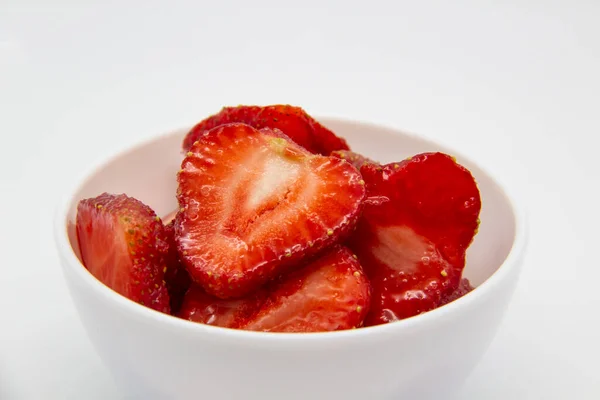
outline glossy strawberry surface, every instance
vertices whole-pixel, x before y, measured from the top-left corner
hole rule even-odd
[[[279,131],[266,128],[258,130],[243,123],[222,125],[206,132],[193,144],[182,163],[178,179],[178,198],[180,209],[175,222],[176,239],[180,258],[193,279],[209,293],[221,298],[241,297],[256,289],[265,282],[297,266],[305,259],[342,240],[352,231],[361,212],[365,195],[364,181],[356,168],[339,158],[315,155],[293,142]]]

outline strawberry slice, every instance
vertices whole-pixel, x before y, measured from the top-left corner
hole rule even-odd
[[[442,153],[422,153],[402,162],[378,167],[367,163],[360,169],[367,186],[368,200],[355,232],[349,241],[351,247],[357,254],[373,285],[373,304],[366,324],[374,325],[406,318],[431,310],[439,305],[442,297],[453,292],[458,287],[465,262],[465,252],[477,231],[481,204],[480,196],[476,183],[469,171],[455,162],[453,158]]]
[[[183,162],[179,177],[178,199],[181,208],[175,224],[179,254],[193,280],[202,285],[207,292],[220,298],[241,297],[323,249],[345,238],[354,227],[362,208],[365,192],[364,182],[358,170],[348,163],[337,158],[314,155],[288,139],[281,132],[266,128],[259,131],[245,124],[227,124],[206,132],[192,147]]]
[[[163,279],[166,266],[166,259],[169,247],[163,225],[152,209],[138,200],[122,194],[118,195],[104,193],[97,197],[81,200],[77,207],[76,228],[83,264],[97,279],[116,292],[136,302],[161,312],[170,313],[169,296]]]
[[[368,163],[379,166],[379,163],[368,158],[358,153],[348,150],[339,150],[331,152],[331,156],[337,157],[345,160],[349,162],[353,165],[359,170],[366,163]]]
[[[236,107],[224,107],[217,113],[212,115],[196,124],[188,133],[184,139],[182,147],[185,152],[189,151],[195,141],[196,141],[207,131],[221,125],[237,122],[253,125],[257,114],[261,111],[261,107],[257,106],[247,106],[241,105]]]
[[[178,314],[180,318],[204,324],[234,329],[238,329],[257,313],[266,300],[268,292],[264,287],[243,298],[235,299],[222,299],[209,295],[199,285],[192,285],[186,293],[180,310]]]
[[[371,291],[369,282],[358,261],[346,247],[337,246],[325,255],[305,268],[290,274],[272,288],[267,299],[255,316],[241,327],[247,330],[281,332],[312,332],[342,330],[361,327],[370,306]]]
[[[244,123],[258,129],[265,128],[279,129],[297,144],[316,154],[329,155],[333,150],[349,149],[345,140],[337,136],[305,112],[302,108],[290,105],[250,106],[241,105],[236,107],[225,107],[218,113],[211,116],[195,125],[184,139],[183,146],[184,150],[189,150],[194,142],[200,138],[203,133],[220,125],[231,123]]]
[[[463,278],[460,282],[459,287],[451,293],[443,296],[440,302],[440,306],[447,304],[460,298],[470,292],[474,289],[470,282],[467,278]]]
[[[174,221],[175,214],[163,220],[166,238],[169,248],[166,259],[166,269],[164,278],[170,299],[170,303],[171,313],[176,313],[180,309],[182,301],[190,285],[191,280],[187,271],[180,261],[177,249],[177,244],[175,240],[174,226],[175,220]]]
[[[314,138],[314,132],[307,114],[301,108],[287,105],[277,105],[273,106],[260,107],[258,112],[248,123],[256,129],[267,128],[278,129],[295,142],[306,149],[314,153],[319,153],[319,149],[316,144]]]
[[[346,247],[335,246],[320,258],[312,262],[303,268],[292,272],[272,282],[244,299],[221,300],[208,295],[198,288],[191,289],[186,296],[180,317],[194,321],[223,327],[268,332],[318,332],[350,329],[362,326],[365,317],[370,305],[371,288],[368,280],[356,258]]]

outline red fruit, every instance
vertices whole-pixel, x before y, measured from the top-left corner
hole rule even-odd
[[[183,162],[179,177],[178,199],[181,208],[175,224],[179,254],[191,277],[209,293],[221,298],[241,297],[323,249],[345,238],[354,227],[360,213],[365,193],[364,183],[358,170],[340,159],[312,154],[289,140],[280,132],[268,129],[258,130],[244,124],[227,124],[206,132],[192,147]]]
[[[279,332],[316,332],[342,330],[360,327],[369,309],[371,292],[369,283],[359,263],[349,250],[341,246],[336,246],[321,257],[303,268],[282,277],[244,299],[230,300],[220,300],[206,294],[200,289],[191,289],[186,297],[180,316],[194,321],[224,327],[258,331]]]
[[[253,106],[224,107],[220,112],[209,117],[193,127],[184,140],[183,147],[186,151],[190,149],[193,143],[201,137],[203,133],[220,125],[231,123],[245,123],[257,129],[266,128],[279,129],[287,136],[301,146],[316,154],[329,155],[332,151],[342,149],[349,149],[345,140],[337,136],[306,113],[302,108],[289,105],[272,105],[263,107]]]
[[[402,162],[378,167],[367,163],[360,170],[366,183],[368,200],[355,232],[348,243],[357,254],[373,285],[373,302],[367,324],[374,325],[410,317],[431,310],[439,305],[442,297],[452,292],[458,287],[465,261],[465,252],[477,231],[481,204],[478,188],[470,172],[455,162],[450,156],[440,153],[423,153]]]
[[[349,162],[353,165],[359,170],[366,163],[368,163],[379,166],[379,163],[368,158],[358,153],[347,150],[338,150],[331,153],[331,156],[337,157],[345,160]]]
[[[314,140],[314,132],[307,114],[300,108],[287,105],[263,106],[248,124],[257,129],[265,128],[278,129],[296,143],[313,153],[319,153],[319,149]]]
[[[184,297],[190,285],[191,280],[187,271],[184,266],[180,262],[175,239],[174,228],[174,217],[169,219],[169,221],[164,227],[169,249],[166,260],[166,269],[164,278],[170,299],[170,307],[172,313],[177,313],[180,308]]]
[[[338,136],[333,132],[325,127],[313,118],[307,115],[313,129],[313,142],[316,152],[323,155],[328,155],[337,150],[349,150],[349,146],[344,138]]]
[[[293,272],[271,288],[269,296],[256,315],[241,327],[248,330],[279,332],[312,332],[342,330],[361,327],[370,305],[371,290],[369,282],[356,258],[347,248],[337,246],[321,258],[301,270]]]
[[[152,209],[138,200],[122,194],[118,195],[104,193],[97,197],[83,200],[77,206],[76,229],[83,263],[90,273],[111,289],[133,301],[165,313],[169,312],[169,296],[163,279],[168,249],[164,227]]]
[[[470,292],[474,289],[470,283],[468,279],[464,278],[460,281],[459,287],[451,293],[443,296],[440,302],[440,306],[447,304],[460,298]]]
[[[238,329],[252,317],[257,314],[260,307],[264,302],[268,293],[264,288],[262,288],[246,297],[238,299],[220,299],[208,294],[198,285],[192,285],[187,292],[185,296],[178,317],[192,321],[215,326]]]
[[[184,139],[182,147],[185,152],[189,151],[195,141],[197,141],[205,132],[218,126],[235,122],[244,123],[252,126],[256,116],[262,108],[258,106],[243,106],[241,105],[236,107],[224,107],[217,113],[212,115],[196,124],[188,133]]]

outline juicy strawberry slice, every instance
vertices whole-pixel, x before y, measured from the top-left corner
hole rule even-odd
[[[259,131],[245,124],[227,124],[208,131],[192,147],[183,162],[179,177],[178,199],[181,208],[175,224],[179,254],[191,277],[212,295],[223,298],[244,296],[264,283],[332,244],[344,239],[354,227],[360,213],[365,194],[364,182],[358,170],[348,163],[336,158],[314,155],[286,138],[281,132],[265,129]]]
[[[443,296],[440,302],[440,306],[447,304],[460,298],[470,292],[474,289],[470,282],[467,278],[463,278],[460,282],[459,287],[451,293]]]
[[[301,270],[293,272],[273,287],[267,299],[257,314],[246,323],[242,325],[242,329],[277,332],[312,332],[342,330],[361,327],[370,306],[371,291],[369,282],[358,261],[347,248],[337,246],[321,258]]]
[[[346,150],[338,150],[332,152],[331,155],[332,156],[344,159],[349,162],[353,165],[359,170],[365,163],[368,163],[379,166],[379,163],[368,158],[358,153],[352,151]]]
[[[465,262],[465,252],[477,231],[481,201],[476,183],[468,170],[456,163],[450,156],[440,153],[423,153],[399,163],[378,167],[367,163],[360,169],[367,186],[368,200],[355,232],[349,242],[351,247],[357,254],[372,282],[374,294],[371,312],[367,319],[367,324],[374,325],[406,318],[431,310],[439,305],[442,297],[452,292],[458,287]]]
[[[77,207],[76,228],[83,264],[97,279],[118,293],[136,302],[162,312],[169,313],[169,296],[163,280],[168,247],[163,225],[152,209],[141,202],[124,194],[118,195],[104,193],[97,197],[81,200]]]
[[[365,317],[370,305],[371,289],[367,278],[357,260],[348,249],[341,246],[336,246],[323,256],[303,268],[281,277],[246,298],[233,300],[222,300],[209,296],[200,289],[192,289],[187,293],[180,317],[194,321],[224,327],[258,331],[279,332],[317,332],[349,329],[362,326]]]
[[[187,271],[179,259],[177,248],[177,244],[175,240],[174,225],[176,212],[173,216],[169,216],[162,222],[166,224],[164,227],[167,242],[169,245],[169,250],[166,259],[166,269],[164,278],[170,299],[170,307],[172,313],[177,313],[181,306],[182,301],[190,285],[191,280]]]
[[[191,148],[193,143],[197,140],[207,131],[221,125],[237,122],[253,125],[257,114],[261,111],[261,107],[257,106],[245,106],[241,105],[236,107],[224,107],[217,113],[212,115],[196,124],[188,133],[184,139],[182,147],[187,152]]]
[[[300,108],[287,105],[277,105],[262,107],[250,124],[257,129],[268,128],[277,129],[281,131],[293,141],[308,150],[314,153],[319,153],[319,149],[316,145],[314,138],[314,133],[308,115]]]
[[[305,112],[302,108],[289,105],[272,105],[263,107],[255,106],[241,106],[234,107],[225,107],[218,113],[207,118],[196,125],[188,134],[184,140],[183,147],[186,151],[190,149],[193,143],[201,137],[203,133],[220,125],[231,123],[245,123],[257,129],[266,128],[278,129],[299,145],[316,154],[329,155],[332,151],[342,149],[349,149],[345,139],[336,136],[333,132],[326,128]]]
[[[237,299],[222,299],[209,295],[199,285],[192,285],[185,295],[178,317],[192,321],[215,326],[238,329],[250,319],[257,314],[260,308],[265,302],[268,292],[264,287],[245,297]]]

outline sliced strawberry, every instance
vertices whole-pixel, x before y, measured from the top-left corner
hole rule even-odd
[[[352,151],[346,150],[338,150],[332,152],[331,155],[332,156],[347,160],[349,162],[353,165],[359,170],[366,163],[368,163],[379,166],[379,163],[368,158],[358,153]]]
[[[238,329],[250,319],[257,314],[260,308],[265,302],[268,292],[264,287],[245,297],[237,299],[222,299],[209,295],[199,285],[192,285],[185,295],[178,317],[192,321],[215,326]]]
[[[474,289],[470,282],[466,277],[461,280],[458,288],[449,294],[443,296],[440,302],[440,306],[447,304],[460,298],[470,292]]]
[[[362,326],[365,317],[370,305],[371,289],[367,278],[357,260],[347,248],[340,246],[335,246],[320,258],[303,268],[281,277],[246,298],[233,300],[220,300],[206,294],[200,289],[191,289],[186,296],[180,317],[194,321],[224,327],[258,331],[281,332],[317,332],[349,329]]]
[[[257,129],[266,128],[278,129],[295,142],[309,151],[319,154],[319,150],[314,139],[314,132],[307,114],[301,108],[287,105],[276,105],[271,106],[261,107],[260,110],[251,121],[250,125]]]
[[[452,292],[458,287],[465,261],[465,253],[477,230],[481,202],[477,185],[469,171],[455,162],[450,156],[440,153],[423,153],[402,162],[378,167],[367,163],[360,169],[367,186],[368,200],[355,232],[349,242],[351,247],[357,254],[372,282],[374,292],[372,310],[366,321],[370,325],[384,323],[410,317],[430,310],[438,306],[443,296]]]
[[[92,275],[116,292],[136,302],[162,312],[169,313],[169,296],[163,279],[166,266],[166,259],[169,247],[163,225],[152,209],[141,202],[124,194],[116,195],[104,193],[97,197],[83,200],[78,205],[76,221],[76,229],[83,263]]]
[[[184,150],[189,150],[194,142],[206,131],[227,123],[244,123],[258,129],[265,128],[279,129],[297,144],[316,154],[329,155],[333,150],[349,149],[345,139],[336,136],[333,132],[326,128],[305,112],[302,108],[289,105],[272,105],[263,107],[255,106],[241,106],[234,107],[224,107],[220,112],[205,119],[192,128],[184,140],[183,145]]]
[[[170,298],[170,307],[172,313],[177,313],[181,306],[184,296],[190,285],[191,280],[187,271],[179,259],[177,248],[177,244],[175,240],[174,225],[174,216],[167,220],[171,221],[165,224],[165,232],[169,248],[166,260],[166,269],[164,277]]]
[[[258,106],[247,106],[241,105],[236,107],[224,107],[216,114],[212,115],[196,124],[188,133],[184,139],[183,148],[186,152],[191,148],[193,143],[201,137],[205,132],[218,126],[230,123],[237,122],[253,125],[257,115],[262,108]]]
[[[337,246],[325,255],[303,269],[291,273],[271,288],[269,296],[256,315],[241,327],[247,330],[279,332],[312,332],[342,330],[361,327],[369,309],[371,296],[370,284],[359,263],[352,253],[345,247]]]
[[[179,177],[178,199],[181,208],[175,224],[179,254],[193,280],[202,285],[207,292],[221,298],[244,296],[264,283],[327,247],[345,238],[354,227],[360,213],[365,193],[364,183],[358,170],[348,163],[337,158],[314,155],[286,138],[281,132],[268,129],[257,130],[245,124],[227,124],[206,132],[192,147],[183,162]]]

